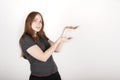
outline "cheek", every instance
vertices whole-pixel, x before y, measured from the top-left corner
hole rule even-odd
[[[40,25],[42,28],[42,23]]]
[[[33,30],[35,28],[35,24],[33,24],[31,26]]]

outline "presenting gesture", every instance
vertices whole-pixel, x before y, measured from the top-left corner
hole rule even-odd
[[[72,31],[78,28],[78,26],[72,27],[74,26],[66,26],[63,31],[61,35],[62,39],[63,37],[63,41],[65,41],[65,42],[71,39],[73,38],[71,37],[69,37],[65,36],[68,31]]]
[[[63,31],[61,35],[62,36],[63,36],[67,33],[66,32],[74,30],[78,28],[80,26],[74,26],[76,27],[70,26],[66,26]]]

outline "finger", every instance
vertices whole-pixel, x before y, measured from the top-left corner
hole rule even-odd
[[[76,26],[74,27],[72,28],[75,29],[76,29],[80,26]]]
[[[72,29],[74,27],[72,26],[67,26],[64,28]]]
[[[73,38],[71,37],[66,38],[69,40]]]
[[[71,29],[69,30],[74,29],[76,29],[80,26],[74,26],[76,27],[70,26],[65,28],[66,29]]]

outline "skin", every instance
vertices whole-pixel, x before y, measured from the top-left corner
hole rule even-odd
[[[64,36],[66,32],[72,30],[74,30],[78,27],[68,26],[66,27],[65,27],[60,37],[54,42],[50,40],[48,41],[51,45],[51,47],[44,52],[43,52],[39,46],[35,45],[32,46],[27,49],[27,52],[32,56],[38,60],[43,61],[41,62],[46,62],[49,58],[54,52],[59,52],[63,43],[67,42],[72,39],[70,38],[72,37],[66,37]],[[39,32],[42,26],[42,20],[40,15],[36,15],[33,22],[31,26],[34,31],[35,31],[35,36],[37,31],[38,32]]]
[[[36,15],[33,21],[31,26],[34,31],[35,31],[35,35],[37,31],[38,33],[42,27],[42,20],[40,15]]]

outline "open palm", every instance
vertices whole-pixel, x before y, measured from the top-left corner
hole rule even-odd
[[[72,27],[74,26],[66,26],[63,31],[61,35],[61,36],[65,36],[65,35],[67,32],[72,31],[78,28],[78,26]]]

